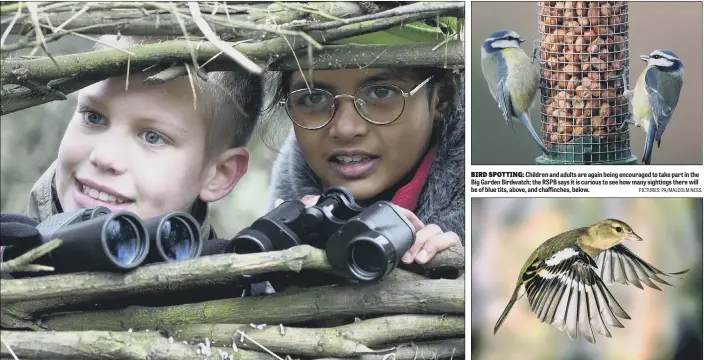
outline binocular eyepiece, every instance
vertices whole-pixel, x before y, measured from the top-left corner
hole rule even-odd
[[[249,227],[242,230],[226,247],[226,252],[242,254],[269,251],[283,250],[297,245],[306,244],[325,250],[329,261],[332,267],[345,273],[352,278],[361,281],[375,281],[386,275],[398,265],[401,257],[412,245],[415,239],[415,229],[395,205],[386,201],[380,201],[367,208],[360,207],[354,200],[352,193],[343,186],[332,186],[322,195],[314,206],[306,207],[301,201],[286,201],[270,212],[257,220]]]
[[[147,258],[147,262],[175,261],[188,259],[198,257],[202,249],[203,243],[198,223],[190,214],[178,211],[144,221],[144,225],[148,232],[151,240],[151,250]]]
[[[56,272],[99,271],[124,272],[131,270],[145,263],[181,260],[199,256],[202,248],[202,239],[197,221],[186,212],[174,212],[144,221],[132,212],[126,211],[111,212],[107,207],[89,208],[51,216],[37,226],[41,236],[40,243],[17,245],[4,249],[1,261],[6,261],[20,255],[29,249],[58,238],[62,240],[62,244],[38,260],[36,263],[53,266]]]

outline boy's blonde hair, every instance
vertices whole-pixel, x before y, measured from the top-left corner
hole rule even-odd
[[[254,130],[261,109],[263,95],[261,77],[250,73],[243,69],[239,70],[208,72],[206,82],[191,71],[193,83],[204,97],[198,102],[203,105],[202,113],[206,119],[207,133],[205,154],[206,160],[218,155],[223,151],[232,148],[246,146]],[[100,43],[96,43],[95,50],[104,50],[114,48],[126,49],[130,47],[146,44],[151,44],[174,39],[163,37],[122,36],[118,39],[116,35],[104,35],[99,38]]]

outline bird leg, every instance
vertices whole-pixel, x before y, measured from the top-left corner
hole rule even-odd
[[[631,99],[633,94],[633,92],[629,89],[628,76],[626,75],[626,71],[624,71],[622,75],[623,79],[624,88],[624,92],[623,94],[627,99]]]

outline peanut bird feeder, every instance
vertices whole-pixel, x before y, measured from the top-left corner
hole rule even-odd
[[[536,159],[536,164],[635,164],[637,159],[631,152],[629,132],[625,122],[628,117],[629,101],[624,95],[623,75],[629,75],[628,3],[622,1],[542,1],[538,6],[540,40],[539,45],[541,113],[541,135],[549,152]]]

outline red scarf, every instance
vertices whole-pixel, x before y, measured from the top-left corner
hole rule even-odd
[[[399,189],[394,195],[391,200],[392,203],[396,205],[407,209],[414,212],[417,208],[420,195],[429,175],[431,165],[437,153],[437,146],[435,145],[425,155],[411,181]],[[326,182],[322,182],[322,186],[324,191],[326,190],[327,186]]]

